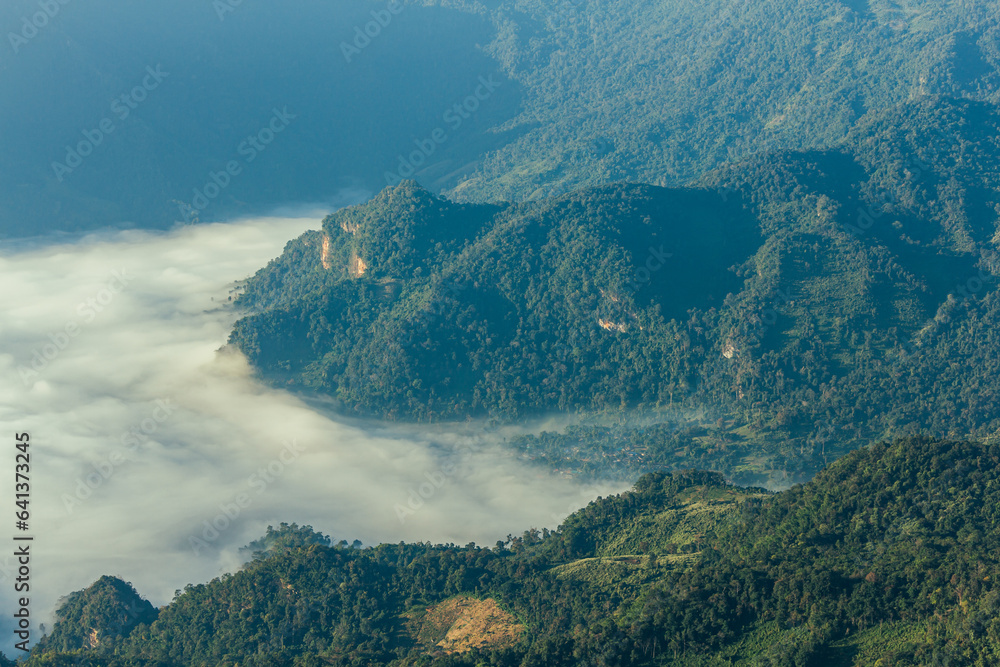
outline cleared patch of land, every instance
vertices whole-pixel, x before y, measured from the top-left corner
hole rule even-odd
[[[525,629],[514,617],[503,609],[491,598],[481,600],[468,596],[457,596],[427,608],[421,617],[413,619],[411,627],[415,632],[417,643],[431,652],[460,653],[479,648],[499,648],[514,645]]]

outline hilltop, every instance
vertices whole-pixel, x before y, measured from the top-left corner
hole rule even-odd
[[[996,168],[998,116],[995,106],[965,101],[930,99],[909,103],[864,125],[839,150],[779,153],[713,171],[696,189],[627,184],[593,187],[532,204],[459,205],[407,181],[365,203],[334,213],[251,279],[240,302],[250,313],[237,323],[230,339],[270,381],[332,396],[349,412],[390,419],[441,420],[486,416],[505,421],[556,411],[590,414],[661,414],[660,421],[698,412],[698,427],[682,445],[639,466],[639,471],[679,465],[710,467],[760,483],[778,468],[803,477],[868,440],[903,433],[993,437],[1000,429],[995,410],[1000,363],[997,359],[1000,177]]]

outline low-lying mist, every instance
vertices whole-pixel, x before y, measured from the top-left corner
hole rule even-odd
[[[520,462],[495,443],[500,439],[470,427],[369,424],[338,419],[288,393],[260,384],[239,352],[223,347],[237,314],[230,301],[233,286],[280,253],[285,241],[320,225],[316,218],[269,218],[222,224],[180,227],[170,232],[119,232],[85,237],[70,243],[22,246],[0,253],[3,288],[0,295],[0,422],[6,443],[3,470],[14,469],[14,433],[29,432],[31,439],[31,604],[34,624],[51,623],[57,599],[109,573],[129,580],[156,605],[166,604],[187,583],[204,581],[241,565],[240,548],[282,521],[309,524],[334,538],[372,543],[407,541],[487,545],[530,527],[555,527],[566,514],[597,496],[621,490],[625,485],[583,485]],[[0,557],[0,601],[5,610],[13,607],[14,548],[4,548]],[[0,498],[12,505],[14,492],[12,475],[3,475]],[[9,614],[4,614],[2,649],[10,653]]]

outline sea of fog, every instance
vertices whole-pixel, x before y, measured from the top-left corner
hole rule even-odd
[[[398,427],[339,419],[256,380],[243,355],[223,347],[238,314],[229,301],[234,282],[247,277],[280,253],[286,241],[320,224],[318,218],[276,217],[180,228],[167,232],[125,231],[54,242],[0,247],[0,470],[0,505],[5,507],[0,532],[0,648],[11,655],[16,564],[13,535],[31,535],[30,600],[35,639],[41,623],[51,625],[58,599],[108,573],[125,578],[156,606],[167,604],[176,590],[238,568],[243,561],[238,549],[282,521],[308,524],[334,538],[369,543],[406,541],[488,545],[529,527],[556,526],[568,512],[621,487],[581,484],[521,463],[472,426]],[[14,499],[15,433],[30,433],[30,518],[27,532],[16,530]]]

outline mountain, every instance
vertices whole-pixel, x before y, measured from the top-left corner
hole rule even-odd
[[[96,649],[127,636],[139,625],[152,623],[157,617],[157,610],[147,601],[140,596],[130,584],[115,577],[104,576],[85,590],[75,592],[62,601],[52,633],[39,640],[37,650],[70,652],[81,649]]]
[[[826,149],[839,143],[863,119],[925,95],[942,95],[998,103],[996,3],[918,0],[905,5],[884,0],[742,3],[726,1],[641,3],[567,0],[555,6],[541,0],[524,0],[500,4],[492,15],[498,33],[490,50],[525,91],[521,112],[502,126],[511,138],[488,153],[475,174],[453,186],[442,182],[449,194],[463,199],[514,200],[622,180],[669,185],[686,184],[720,165],[780,150]],[[437,188],[430,174],[416,176]]]
[[[990,104],[936,98],[918,100],[868,120],[837,150],[778,153],[727,166],[706,176],[697,189],[621,184],[589,188],[540,202],[495,205],[457,204],[407,182],[324,219],[323,229],[289,243],[284,253],[248,281],[239,302],[249,310],[229,339],[273,383],[334,396],[346,411],[392,419],[436,420],[488,416],[506,421],[556,411],[628,416],[702,427],[685,445],[642,454],[636,471],[697,466],[721,470],[743,482],[774,484],[774,469],[804,480],[834,458],[871,440],[902,433],[989,438],[1000,432],[997,405],[1000,256],[1000,180],[995,161],[1000,116]]]
[[[287,548],[261,553],[238,572],[184,590],[150,622],[74,656],[93,665],[434,665],[547,666],[599,664],[622,665],[988,665],[1000,660],[1000,596],[995,585],[1000,572],[1000,535],[995,508],[1000,507],[1000,449],[995,445],[914,438],[869,446],[845,456],[808,483],[778,494],[728,485],[718,474],[693,472],[645,475],[630,492],[598,500],[570,516],[556,532],[530,530],[493,547],[405,544],[358,548],[309,537],[310,529],[287,525],[269,532],[272,543],[287,538]],[[36,647],[26,666],[61,665],[72,656],[50,646]],[[52,635],[79,636],[88,624],[63,611]]]
[[[887,0],[739,3],[725,1],[633,3],[616,0],[485,0],[404,0],[398,3],[306,0],[287,4],[183,1],[141,7],[125,0],[95,0],[75,9],[53,4],[41,19],[37,0],[7,0],[0,9],[9,56],[0,63],[0,124],[0,235],[29,236],[52,230],[75,231],[110,225],[152,227],[257,214],[288,203],[334,204],[343,190],[373,192],[409,176],[457,201],[519,201],[622,180],[684,186],[723,164],[785,149],[828,149],[844,139],[865,117],[928,94],[998,103],[997,9],[993,0],[914,0],[903,5]]]
[[[429,137],[437,127],[447,129],[449,141],[435,149],[434,159],[469,163],[475,134],[510,117],[518,107],[519,90],[476,45],[490,41],[491,27],[482,16],[419,3],[392,4],[353,0],[302,0],[289,4],[186,0],[140,6],[126,0],[95,0],[77,7],[50,4],[56,14],[39,29],[30,20],[40,10],[37,0],[7,0],[0,9],[6,56],[0,64],[0,87],[7,91],[0,105],[0,236],[31,236],[54,230],[72,232],[108,226],[167,228],[176,223],[210,222],[263,213],[284,205],[334,206],[385,184],[384,174],[398,169],[398,156],[414,150],[413,139]],[[478,88],[480,76],[499,85],[475,115],[454,128],[442,116]],[[26,43],[9,43],[22,32],[32,36]]]
[[[612,186],[590,190],[534,207],[460,207],[435,197],[409,181],[359,209],[348,209],[326,219],[321,240],[308,234],[290,247],[284,256],[251,280],[239,302],[265,311],[238,324],[231,339],[260,367],[301,374],[303,384],[324,389],[360,408],[423,418],[458,417],[488,411],[516,416],[532,410],[573,407],[581,402],[580,389],[594,395],[595,407],[651,397],[621,395],[620,379],[609,363],[628,355],[633,339],[614,335],[617,327],[639,331],[662,325],[634,301],[628,291],[644,285],[641,261],[661,270],[662,279],[650,283],[649,295],[672,316],[680,315],[690,299],[718,302],[739,279],[724,274],[726,266],[746,260],[757,235],[753,220],[712,192],[667,190],[648,186]],[[695,269],[708,285],[698,288],[684,287],[684,275]],[[553,346],[566,350],[556,366],[552,357]],[[313,251],[292,266],[306,242]],[[570,359],[572,347],[581,347],[580,359]],[[605,364],[588,363],[595,355],[605,356]],[[668,262],[683,249],[687,255]]]

